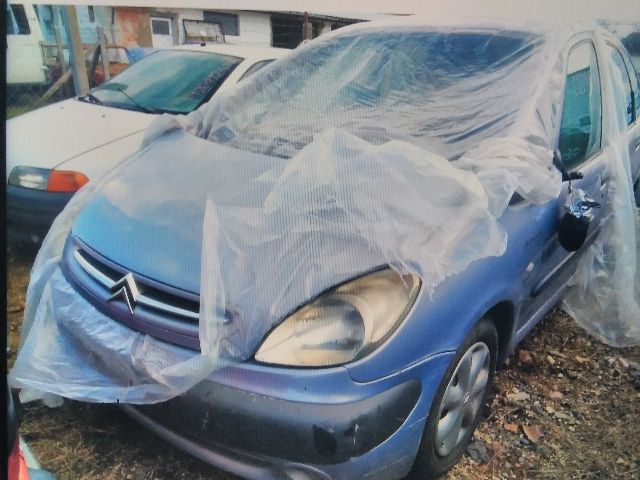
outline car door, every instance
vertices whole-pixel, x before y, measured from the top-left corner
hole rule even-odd
[[[632,63],[625,50],[612,42],[608,41],[604,47],[604,56],[611,61],[614,75],[616,75],[622,90],[618,107],[620,115],[624,116],[629,137],[629,151],[631,171],[634,184],[636,186],[640,175],[640,122],[638,117],[640,117],[640,98],[638,98],[640,87],[640,80],[636,74]]]
[[[604,168],[607,152],[602,150],[602,111],[601,78],[595,46],[591,38],[585,35],[579,38],[569,50],[567,56],[565,83],[561,122],[557,142],[557,149],[569,174],[579,174],[582,178],[563,181],[561,194],[557,203],[557,227],[565,213],[570,191],[581,190],[597,203],[603,203],[603,188],[606,182],[604,175]],[[546,242],[538,259],[532,276],[530,298],[523,308],[521,318],[523,324],[545,304],[547,300],[561,288],[574,272],[580,255],[596,237],[602,217],[601,209],[593,207],[592,218],[586,243],[577,252],[569,252],[560,245],[557,232]]]

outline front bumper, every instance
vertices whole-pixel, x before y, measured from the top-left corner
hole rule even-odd
[[[386,378],[364,384],[352,381],[347,369],[337,368],[326,371],[273,368],[246,363],[224,369],[181,396],[159,404],[124,407],[129,415],[174,445],[207,462],[249,479],[286,479],[305,478],[311,480],[370,478],[378,480],[402,478],[410,469],[415,457],[431,402],[441,378],[451,359],[451,354],[441,354],[429,358],[404,371]]]
[[[7,184],[7,219],[13,233],[19,238],[25,237],[30,238],[35,235],[41,240],[45,236],[54,220],[67,204],[75,193],[51,192],[21,187]]]

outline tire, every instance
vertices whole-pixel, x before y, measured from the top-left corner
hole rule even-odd
[[[446,473],[462,456],[482,415],[483,406],[490,391],[495,372],[498,346],[498,337],[496,329],[491,320],[483,318],[469,334],[457,352],[442,381],[434,398],[413,467],[406,480],[436,479]],[[474,363],[480,366],[479,373],[472,382],[466,382],[460,376],[466,365],[473,371]],[[446,408],[444,400],[447,392],[448,403],[455,405],[456,414]],[[456,417],[461,425],[456,433]],[[465,388],[465,383],[472,383],[471,387]],[[450,415],[450,422],[444,420]]]

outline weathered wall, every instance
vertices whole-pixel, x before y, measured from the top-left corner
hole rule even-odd
[[[114,27],[117,43],[126,47],[152,47],[152,43],[149,10],[145,8],[121,7],[115,7],[115,25]]]
[[[271,26],[270,15],[266,13],[252,12],[229,12],[229,13],[239,13],[239,36],[227,36],[227,41],[239,44],[249,44],[263,46],[271,46]]]

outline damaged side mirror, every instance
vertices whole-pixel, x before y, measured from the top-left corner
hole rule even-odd
[[[577,189],[570,193],[565,208],[565,212],[563,217],[560,222],[558,229],[558,240],[561,246],[566,250],[570,252],[577,251],[586,241],[588,236],[590,225],[594,218],[592,211],[593,208],[599,208],[600,204],[594,201],[582,190]]]
[[[577,251],[585,242],[588,234],[589,226],[589,222],[584,218],[579,218],[568,212],[566,212],[560,223],[558,231],[558,240],[561,246],[566,250],[570,252]]]
[[[594,215],[591,214],[592,208],[601,206],[595,202],[581,189],[573,190],[570,182],[584,177],[579,171],[568,172],[558,149],[553,151],[553,164],[561,173],[563,182],[568,181],[568,195],[566,204],[564,206],[564,214],[560,222],[558,229],[558,240],[561,246],[566,250],[570,252],[576,251],[585,243],[588,236],[589,227]]]

